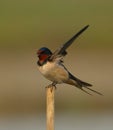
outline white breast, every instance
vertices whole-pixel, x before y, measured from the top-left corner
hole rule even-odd
[[[64,82],[64,81],[68,80],[69,76],[68,72],[67,71],[63,66],[58,64],[59,63],[53,62],[48,62],[42,66],[39,67],[39,71],[48,79],[55,82],[60,83]]]

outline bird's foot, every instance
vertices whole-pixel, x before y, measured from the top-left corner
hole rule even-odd
[[[56,83],[53,83],[49,85],[45,88],[50,88],[52,93],[53,89],[55,89],[56,91],[57,86],[56,88]]]

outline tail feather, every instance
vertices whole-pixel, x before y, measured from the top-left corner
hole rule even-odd
[[[84,92],[92,96],[93,95],[82,88],[78,88],[80,89]]]
[[[104,95],[102,94],[101,93],[94,90],[90,88],[92,85],[93,84],[90,84],[79,79],[75,77],[71,74],[69,72],[70,79],[76,81],[72,84],[71,83],[69,84],[73,85],[80,89],[86,93],[90,95],[93,95],[91,94],[82,88],[90,89],[89,90],[99,95]]]
[[[86,87],[87,86],[91,87],[93,85],[86,82],[82,81],[81,80],[76,78],[76,80],[81,87]]]
[[[85,87],[88,89],[92,91],[92,92],[96,92],[95,93],[100,95],[103,96],[103,94],[99,92],[88,87]]]

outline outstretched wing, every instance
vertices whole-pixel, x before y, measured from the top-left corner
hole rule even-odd
[[[75,39],[89,27],[89,25],[88,25],[83,28],[77,33],[69,40],[59,48],[53,53],[49,59],[50,60],[52,61],[53,60],[60,56],[65,56],[67,54],[66,49],[73,43]]]

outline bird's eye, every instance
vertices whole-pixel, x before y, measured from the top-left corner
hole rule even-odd
[[[41,51],[40,55],[41,54],[44,54],[45,52],[46,51]]]
[[[43,54],[45,52],[41,50],[40,50],[36,53],[39,54]]]

